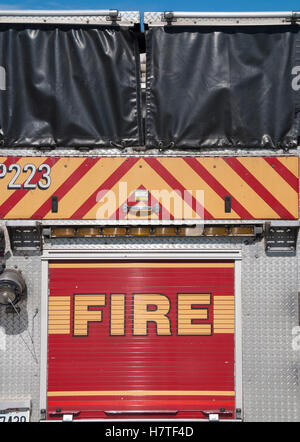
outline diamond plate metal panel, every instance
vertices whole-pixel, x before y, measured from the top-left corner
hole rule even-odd
[[[297,325],[297,310],[296,306],[298,279],[297,275],[298,271],[297,257],[267,257],[259,245],[243,247],[242,274],[243,333],[243,378],[245,421],[298,421],[300,414],[299,387],[298,371],[299,367],[299,352],[293,351],[292,346],[292,328]]]
[[[148,157],[177,157],[186,156],[190,157],[201,156],[253,156],[271,156],[300,155],[300,146],[295,149],[289,149],[287,152],[282,149],[271,150],[263,149],[259,150],[226,149],[212,149],[203,147],[199,150],[193,149],[193,151],[183,150],[182,151],[178,150],[164,150],[163,153],[157,149],[149,149],[145,152],[144,146],[138,148],[128,147],[121,150],[116,148],[106,149],[95,148],[91,149],[75,149],[67,148],[41,149],[20,148],[13,150],[13,156],[23,156],[34,157],[43,155],[49,157],[61,156],[84,157],[93,157],[97,156],[108,157],[115,156],[122,157],[126,157],[130,156],[137,157],[143,156]],[[12,155],[12,149],[2,148],[0,150],[0,156],[8,156]]]
[[[31,15],[25,11],[17,11],[19,12],[13,11],[0,11],[0,23],[4,23],[45,24],[61,24],[72,25],[77,24],[84,25],[82,24],[95,25],[111,25],[115,22],[107,15],[101,15],[95,11],[80,11],[68,11],[59,11],[54,15],[53,11],[42,11],[38,14],[39,11],[31,11],[33,15]],[[140,15],[139,11],[119,11],[117,21],[117,25],[122,26],[132,26],[137,23],[140,23]]]
[[[40,303],[40,261],[39,257],[27,257],[27,258],[21,257],[11,257],[7,262],[7,268],[17,268],[22,271],[26,281],[28,294],[27,299],[23,299],[18,305],[20,308],[20,317],[16,314],[6,314],[3,305],[0,309],[0,401],[32,399],[32,409],[31,420],[35,421],[39,419],[39,366],[40,344],[40,319],[39,315]],[[33,339],[32,343],[28,331]],[[35,360],[34,355],[36,355],[37,361]]]
[[[298,325],[297,307],[299,253],[293,257],[270,257],[265,254],[263,241],[248,245],[238,238],[107,238],[86,238],[84,239],[64,239],[46,240],[45,248],[49,250],[63,250],[117,251],[146,250],[155,251],[159,250],[172,252],[187,250],[242,250],[242,309],[244,416],[245,421],[298,421],[300,414],[300,391],[299,384],[300,350],[292,350],[292,329]],[[28,286],[28,298],[20,304],[22,321],[16,316],[7,315],[0,309],[0,400],[20,400],[26,398],[32,398],[32,420],[39,420],[39,367],[21,338],[31,345],[27,330],[33,335],[34,347],[38,358],[40,354],[40,317],[36,311],[40,305],[40,289],[41,281],[39,256],[11,257],[7,262],[8,267],[18,266],[22,271]]]
[[[185,25],[189,26],[198,25],[196,26],[227,25],[231,26],[234,25],[256,25],[254,26],[263,25],[289,25],[290,21],[283,17],[274,17],[260,16],[257,12],[255,17],[243,17],[243,13],[238,14],[236,13],[235,17],[226,16],[222,17],[218,17],[218,13],[211,13],[207,13],[206,17],[204,12],[202,17],[178,17],[173,21],[171,22],[173,26],[180,26]],[[144,12],[144,23],[150,26],[162,26],[167,25],[167,21],[164,18],[164,12]]]

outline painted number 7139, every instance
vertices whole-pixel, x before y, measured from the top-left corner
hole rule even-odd
[[[9,165],[8,168],[3,162],[0,166],[0,179],[4,178],[10,172],[12,175],[11,179],[6,188],[13,190],[22,188],[27,190],[34,189],[37,187],[42,190],[49,189],[51,182],[50,172],[51,174],[51,167],[47,164],[41,164],[38,168],[33,164],[25,164],[23,168],[17,163]],[[22,184],[16,182],[20,174],[30,172],[24,183]],[[42,173],[41,177],[37,183],[32,183],[33,178],[37,172]]]

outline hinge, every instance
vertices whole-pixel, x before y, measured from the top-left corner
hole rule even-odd
[[[300,12],[298,11],[292,11],[291,16],[292,17],[285,19],[288,21],[292,24],[297,24],[297,23],[300,19]]]
[[[110,10],[108,15],[106,16],[106,20],[109,21],[113,22],[120,21],[121,19],[121,17],[118,10]]]
[[[165,11],[162,15],[162,19],[160,19],[164,22],[167,22],[168,25],[172,23],[172,22],[176,22],[177,20],[174,16],[173,12],[171,11]]]

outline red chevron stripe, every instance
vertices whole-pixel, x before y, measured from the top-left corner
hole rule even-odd
[[[257,180],[251,173],[248,169],[243,166],[236,158],[232,157],[223,158],[229,166],[254,190],[282,219],[293,219],[295,218],[275,197],[264,187],[262,183]]]
[[[40,207],[31,217],[33,219],[40,219],[44,218],[51,209],[51,199],[53,195],[57,196],[60,201],[72,188],[101,158],[87,158],[68,178],[66,181],[61,184],[61,185]]]
[[[201,164],[194,158],[188,157],[184,159],[189,166],[210,186],[223,200],[227,194],[231,196],[231,207],[241,218],[246,219],[252,219],[253,217],[231,194],[231,193],[222,186],[205,168],[202,164]]]
[[[20,157],[8,157],[3,164],[7,167],[9,167],[9,165],[16,163],[20,160]]]
[[[185,193],[190,201],[185,202],[202,218],[203,214],[205,219],[213,219],[213,217],[206,209],[202,207],[200,203],[193,197],[191,193],[187,191],[177,179],[155,158],[151,157],[145,157],[144,159],[153,169],[159,175],[169,184],[171,188],[175,191],[183,198]]]
[[[30,191],[30,189],[26,189],[20,188],[22,189],[15,190],[5,201],[0,207],[0,215],[1,217],[5,217],[8,212]],[[48,157],[43,163],[44,164],[48,164],[49,166],[53,166],[59,159],[60,158],[56,158],[52,157],[52,158]],[[39,172],[37,170],[31,182],[33,184],[35,184],[41,179],[43,172]],[[14,163],[16,162],[14,158]]]
[[[298,178],[276,158],[274,157],[264,157],[265,161],[271,166],[272,166],[277,173],[298,193],[299,191],[299,178]]]
[[[139,159],[140,158],[128,158],[111,174],[109,178],[107,178],[105,182],[100,186],[98,188],[73,214],[70,218],[73,219],[82,219],[87,212],[97,203],[97,196],[100,191],[102,191],[102,197],[130,170]]]

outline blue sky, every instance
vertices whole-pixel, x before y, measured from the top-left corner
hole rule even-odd
[[[177,10],[182,11],[260,11],[283,10],[287,11],[292,10],[300,10],[299,0],[287,0],[283,1],[275,0],[248,0],[244,1],[230,0],[225,1],[217,0],[210,0],[205,2],[201,2],[194,0],[137,0],[112,0],[108,1],[94,0],[65,0],[61,2],[53,0],[13,0],[10,2],[0,2],[0,9],[112,9],[127,10],[152,11]]]

